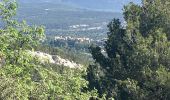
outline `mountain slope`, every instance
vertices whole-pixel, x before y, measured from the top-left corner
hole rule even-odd
[[[41,25],[45,26],[46,32],[47,35],[48,33],[48,36],[55,35],[62,35],[66,36],[70,35],[80,37],[103,37],[103,33],[104,34],[107,32],[106,29],[107,24],[103,27],[103,23],[109,23],[113,18],[120,18],[122,22],[122,14],[119,12],[99,11],[94,10],[96,9],[86,9],[85,6],[77,7],[86,2],[81,0],[76,2],[76,0],[69,1],[63,0],[20,0],[19,4],[19,8],[17,18],[20,20],[24,19],[28,22],[30,22],[27,24],[32,24]],[[84,24],[89,26],[89,28],[97,27],[101,27],[102,25],[102,30],[88,30],[76,31],[72,29],[70,29],[70,26],[79,25],[83,25],[81,24],[85,25]],[[88,0],[87,0],[87,1],[91,2]]]
[[[93,10],[108,11],[117,12],[121,12],[122,9],[124,5],[130,2],[133,2],[139,4],[141,3],[141,0],[20,0],[20,2],[25,3],[46,3],[61,4],[67,4],[65,5],[73,6],[81,8]]]
[[[66,2],[70,4],[75,5],[82,8],[85,8],[93,10],[109,11],[116,12],[121,12],[122,9],[125,4],[129,4],[128,3],[133,1],[134,3],[138,3],[139,5],[140,1],[141,0],[63,0],[61,1]]]

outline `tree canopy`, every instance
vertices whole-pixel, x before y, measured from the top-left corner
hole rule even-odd
[[[92,96],[97,94],[94,92],[83,91],[83,88],[87,87],[87,81],[82,78],[82,70],[78,70],[65,69],[62,73],[56,69],[61,67],[56,65],[55,64],[55,69],[53,65],[44,64],[40,63],[37,59],[29,54],[28,50],[34,51],[34,47],[35,47],[45,38],[44,31],[44,27],[40,26],[34,26],[36,25],[31,26],[26,23],[26,21],[18,22],[14,17],[16,13],[17,9],[17,2],[14,0],[1,0],[0,3],[0,40],[0,95],[0,99],[5,100],[59,100],[86,100]]]
[[[89,89],[93,89],[96,88],[101,96],[105,94],[107,98],[114,98],[117,100],[146,100],[150,99],[159,100],[166,100],[170,99],[170,71],[169,73],[170,67],[170,52],[169,29],[170,31],[169,23],[170,25],[169,18],[170,14],[169,10],[170,6],[170,0],[143,0],[141,5],[137,5],[133,3],[128,4],[124,8],[124,18],[126,22],[126,25],[122,25],[118,19],[114,19],[108,24],[108,28],[109,32],[107,34],[108,38],[105,44],[104,50],[107,52],[103,53],[101,51],[103,48],[93,45],[90,48],[91,53],[95,61],[95,65],[90,65],[88,69],[88,73],[87,78],[90,82]]]

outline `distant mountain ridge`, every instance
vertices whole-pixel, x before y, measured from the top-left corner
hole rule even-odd
[[[133,2],[139,4],[140,4],[140,1],[142,0],[20,0],[21,3],[47,3],[60,4],[64,4],[70,6],[74,6],[80,8],[94,10],[105,11],[120,12],[121,12],[124,5],[130,3],[128,2]]]

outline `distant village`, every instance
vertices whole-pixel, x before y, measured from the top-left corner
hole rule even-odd
[[[104,44],[107,39],[107,38],[102,39],[100,40],[96,40],[84,37],[82,38],[77,37],[65,36],[55,36],[55,41],[73,41],[79,43],[87,43],[91,44],[94,43],[101,46],[101,45],[105,45]]]

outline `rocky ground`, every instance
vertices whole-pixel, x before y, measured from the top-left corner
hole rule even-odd
[[[71,68],[80,68],[84,65],[78,64],[76,63],[67,59],[61,58],[60,56],[56,55],[52,55],[38,51],[28,51],[32,56],[37,57],[40,62],[43,63],[48,63],[60,65],[65,66]]]

